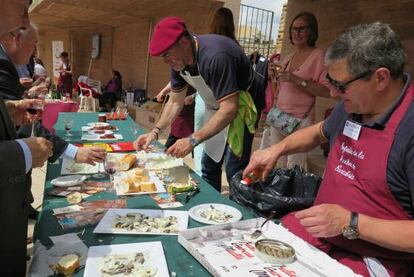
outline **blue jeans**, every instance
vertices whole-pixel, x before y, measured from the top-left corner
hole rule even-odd
[[[252,145],[254,134],[250,134],[246,126],[245,128],[244,133],[243,155],[239,158],[233,154],[228,144],[227,144],[221,161],[217,163],[213,160],[203,151],[202,164],[202,178],[215,188],[217,191],[221,192],[221,181],[222,165],[224,160],[227,180],[229,184],[232,177],[239,171],[244,169],[247,165],[250,159]]]

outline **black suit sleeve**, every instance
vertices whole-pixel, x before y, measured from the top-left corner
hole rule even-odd
[[[39,137],[43,137],[52,142],[53,144],[53,154],[48,160],[49,162],[53,162],[57,160],[64,152],[68,146],[68,142],[67,142],[58,136],[51,134],[40,122],[36,122],[35,129],[35,135]],[[31,135],[31,125],[24,125],[19,128],[18,132],[18,136],[21,138],[28,137]]]
[[[0,141],[0,183],[1,187],[4,185],[15,185],[19,183],[26,183],[26,174],[25,170],[26,166],[23,151],[20,145],[14,140],[10,140],[6,141]]]
[[[16,70],[13,64],[9,60],[0,59],[0,92],[1,96],[5,99],[10,99],[15,100],[22,99],[25,89],[20,83]]]

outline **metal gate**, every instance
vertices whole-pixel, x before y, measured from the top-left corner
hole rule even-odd
[[[238,34],[238,40],[240,44],[244,49],[246,54],[250,54],[255,51],[259,51],[263,56],[269,56],[273,50],[275,46],[275,42],[272,38],[272,31],[274,16],[274,12],[268,10],[241,4],[240,11]]]

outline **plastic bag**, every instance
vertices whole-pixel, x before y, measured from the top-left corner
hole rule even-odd
[[[266,216],[273,210],[277,212],[277,218],[295,210],[300,210],[311,206],[313,203],[322,179],[315,174],[306,172],[299,165],[291,169],[285,169],[279,168],[272,171],[265,182],[260,182],[247,186],[241,183],[242,175],[241,171],[235,174],[230,181],[230,197],[236,202],[253,210],[261,216]]]

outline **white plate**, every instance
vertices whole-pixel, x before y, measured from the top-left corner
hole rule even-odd
[[[84,175],[70,175],[68,176],[63,176],[56,178],[51,181],[51,184],[58,187],[68,187],[76,185],[81,183],[88,178]]]
[[[162,210],[140,209],[109,209],[94,230],[93,233],[116,234],[129,234],[152,235],[178,235],[178,233],[147,232],[142,232],[142,231],[113,228],[112,224],[115,218],[119,216],[124,216],[130,213],[140,213],[150,217],[161,217],[176,216],[178,220],[178,231],[186,230],[188,225],[188,211]]]
[[[114,245],[92,246],[89,248],[88,257],[87,257],[84,275],[85,277],[89,277],[102,276],[101,270],[102,262],[105,256],[117,254],[126,254],[143,252],[146,258],[143,265],[157,269],[156,277],[161,277],[170,276],[169,274],[167,265],[162,245],[160,241],[155,242],[131,243]]]
[[[237,209],[231,206],[215,203],[212,203],[208,204],[203,204],[192,207],[189,211],[189,216],[193,219],[199,222],[206,224],[210,224],[214,225],[216,224],[233,223],[239,221],[242,217],[242,213]],[[200,213],[205,210],[210,210],[211,206],[228,214],[232,214],[230,215],[234,216],[225,222],[218,222],[211,220],[209,220],[201,216]]]
[[[103,166],[99,163],[94,164],[96,165],[92,165],[84,163],[77,163],[73,160],[63,159],[62,162],[61,175],[70,175],[89,174],[93,174],[98,173],[100,168],[100,164],[102,167],[102,172],[103,170]]]
[[[92,135],[102,135],[113,134],[114,132],[110,130],[93,130],[88,132],[88,133]],[[101,132],[103,131],[103,133],[98,133],[96,132]]]
[[[156,187],[156,191],[146,192],[130,192],[126,191],[128,187],[124,180],[129,177],[129,172],[127,171],[125,172],[117,172],[114,176],[114,183],[115,183],[114,187],[116,191],[118,196],[121,195],[141,195],[146,194],[161,193],[166,192],[166,189],[163,182],[152,172],[149,173],[149,181],[154,182],[154,183]]]
[[[109,123],[105,122],[91,122],[87,124],[88,126],[93,127],[102,127],[109,126]]]

